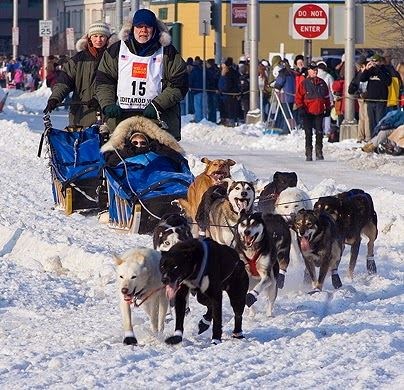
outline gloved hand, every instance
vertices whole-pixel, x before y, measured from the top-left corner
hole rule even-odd
[[[96,110],[100,108],[98,100],[94,97],[88,101],[87,106],[88,108]]]
[[[51,113],[58,105],[59,103],[60,102],[56,99],[53,98],[48,100],[47,105],[43,111],[44,115],[45,114]]]
[[[151,104],[151,103],[147,105],[143,111],[143,116],[146,118],[153,119],[157,119],[158,117],[156,109],[154,105],[155,105],[155,103]]]
[[[120,118],[122,114],[122,110],[119,106],[115,104],[112,104],[107,106],[103,109],[105,115],[110,118]]]

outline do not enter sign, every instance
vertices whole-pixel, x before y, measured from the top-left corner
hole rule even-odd
[[[328,4],[293,4],[292,30],[293,32],[292,37],[295,39],[328,39],[329,13],[329,8]]]

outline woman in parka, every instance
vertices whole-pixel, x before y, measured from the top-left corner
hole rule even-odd
[[[91,24],[86,35],[83,36],[76,44],[77,53],[69,60],[64,64],[55,84],[52,89],[52,93],[48,100],[44,113],[48,113],[52,111],[68,96],[70,92],[73,92],[72,99],[70,104],[69,121],[70,126],[80,125],[86,127],[94,124],[97,120],[96,114],[99,109],[99,105],[95,96],[95,76],[98,65],[107,46],[111,36],[109,26],[103,22],[96,22]]]
[[[134,15],[133,20],[125,22],[119,35],[121,41],[115,43],[105,52],[98,69],[96,79],[96,94],[104,115],[109,118],[107,123],[110,131],[114,130],[116,123],[126,118],[136,115],[141,115],[152,120],[160,119],[167,124],[167,131],[179,141],[181,137],[180,128],[180,102],[185,96],[188,90],[188,79],[185,62],[171,43],[171,37],[165,24],[156,18],[155,14],[147,9],[139,9]]]

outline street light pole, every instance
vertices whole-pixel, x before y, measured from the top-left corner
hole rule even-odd
[[[215,6],[214,10],[215,16],[214,14],[215,20],[215,45],[215,60],[216,64],[220,64],[222,59],[222,0],[214,0]]]
[[[123,17],[122,6],[123,8],[122,1],[123,0],[116,0],[116,32],[119,32],[121,28],[122,24]]]
[[[47,70],[48,64],[48,56],[46,55],[44,55],[43,60],[43,67],[44,83],[46,83]],[[48,20],[48,0],[43,0],[43,20]],[[46,39],[50,39],[50,37],[43,36],[42,39],[42,47],[46,46],[45,45],[45,41]]]
[[[258,52],[259,30],[259,15],[258,0],[250,0],[248,4],[248,18],[247,20],[250,34],[249,38],[250,44],[250,109],[247,114],[246,119],[247,124],[251,124],[259,122],[261,118],[261,115],[258,102]]]
[[[13,47],[13,59],[15,60],[17,59],[18,45],[18,0],[13,0],[13,29],[12,33]]]
[[[134,14],[138,9],[139,11],[140,2],[139,0],[131,0],[131,12]]]
[[[340,140],[353,138],[357,138],[358,126],[354,116],[354,101],[348,92],[349,85],[354,76],[355,43],[355,0],[345,0],[345,16],[346,20],[345,35],[345,59],[344,90],[344,94],[346,97],[344,103],[344,119],[340,127]]]

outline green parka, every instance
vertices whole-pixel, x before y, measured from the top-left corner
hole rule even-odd
[[[52,89],[52,93],[49,99],[55,99],[60,103],[73,91],[71,103],[69,110],[69,126],[78,125],[87,127],[95,123],[97,119],[96,115],[97,109],[96,101],[92,100],[94,105],[90,108],[87,104],[91,99],[95,99],[95,78],[97,68],[102,56],[102,52],[98,57],[94,57],[88,50],[88,38],[85,34],[76,44],[76,48],[78,52],[64,64],[55,84]]]
[[[171,42],[171,37],[168,32],[167,28],[163,22],[157,20],[159,39],[142,55],[146,56],[150,56],[154,53],[161,47],[163,47],[163,54],[162,91],[153,101],[161,114],[161,119],[167,123],[169,129],[167,131],[179,141],[181,138],[181,115],[179,102],[185,97],[188,90],[188,78],[186,70],[186,64]],[[133,26],[131,21],[125,22],[119,35],[121,40],[115,43],[105,51],[98,68],[96,79],[96,94],[102,110],[107,106],[112,104],[116,104],[117,100],[118,64],[118,58],[121,44],[125,44],[133,54],[137,55],[132,30]],[[112,119],[108,119],[108,127],[111,132],[115,129],[117,120]],[[121,120],[134,115],[132,111],[131,113],[119,119]]]

